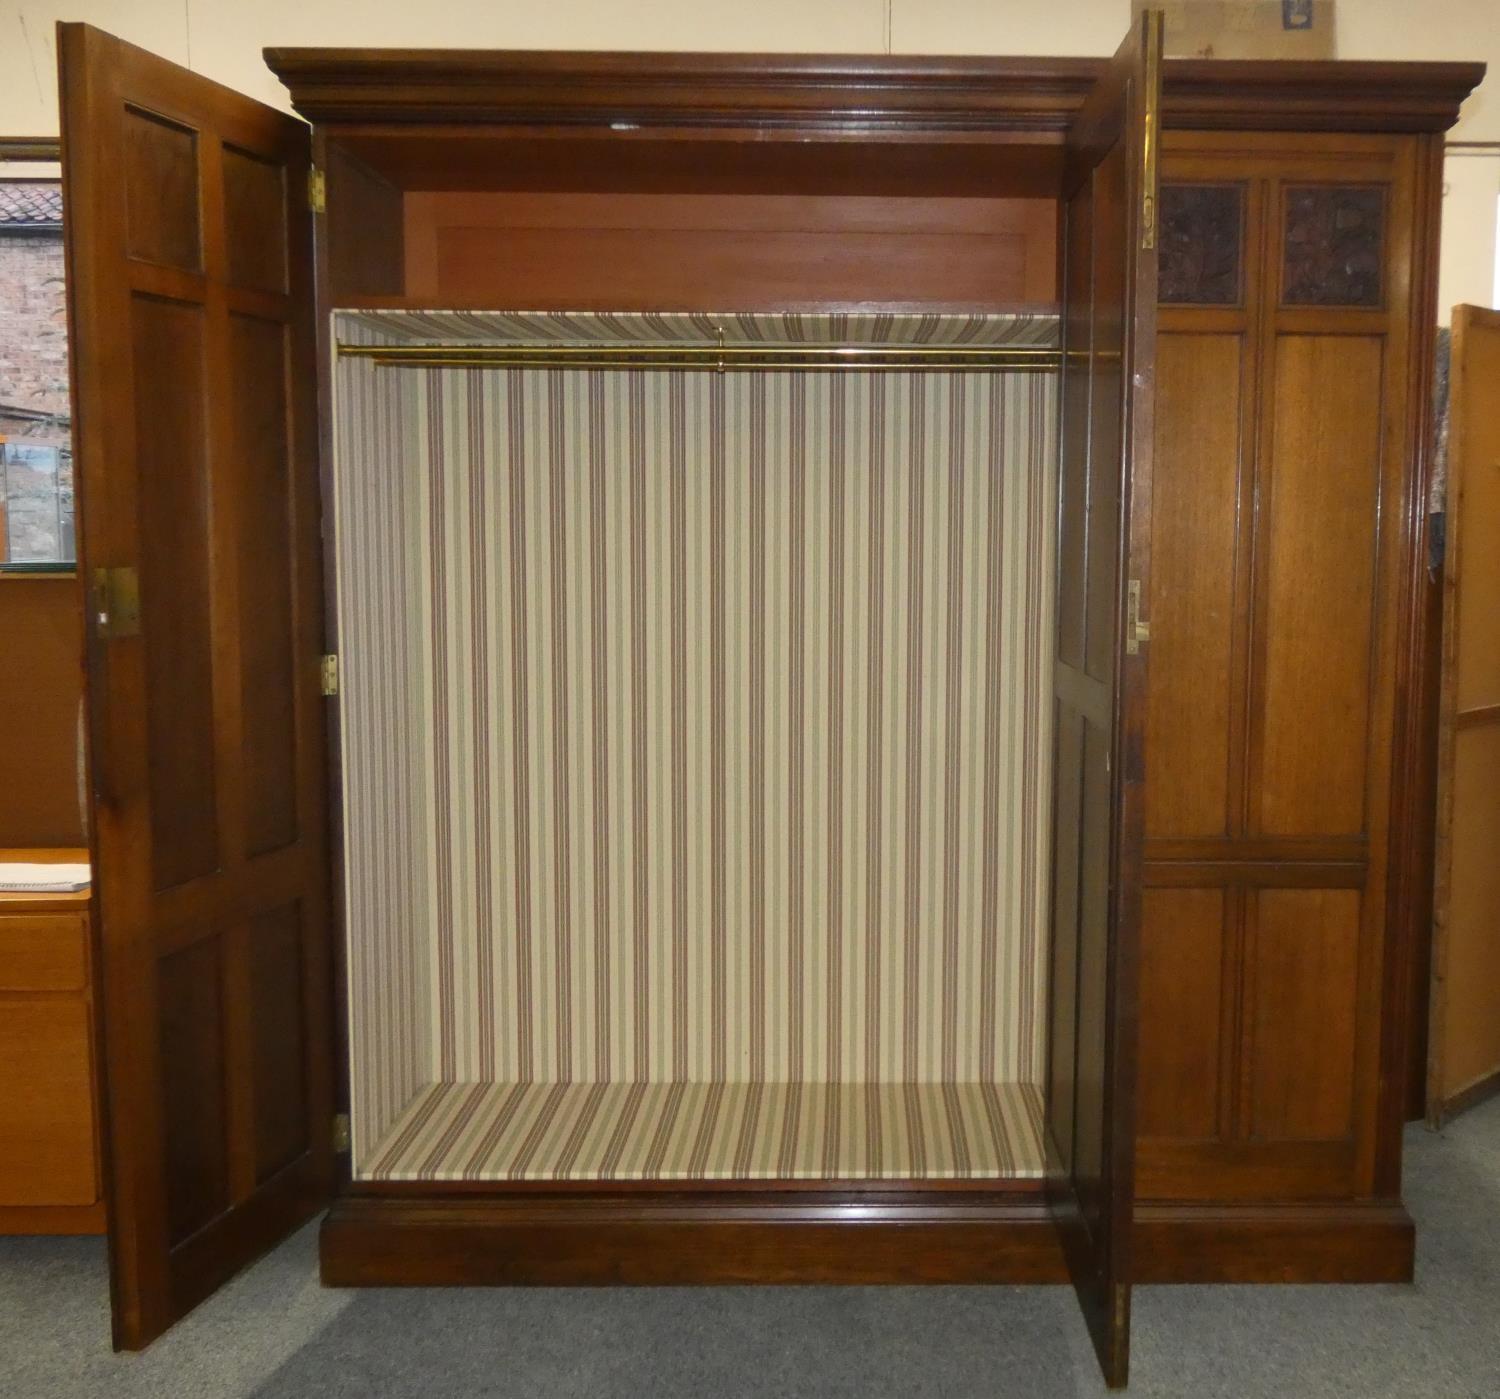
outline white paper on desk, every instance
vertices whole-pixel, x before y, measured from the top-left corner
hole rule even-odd
[[[90,867],[88,863],[44,863],[0,862],[0,892],[25,892],[54,893],[76,892],[88,887],[90,883]]]

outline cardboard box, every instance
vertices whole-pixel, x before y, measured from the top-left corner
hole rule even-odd
[[[1148,7],[1165,11],[1165,51],[1168,57],[1279,59],[1329,59],[1335,57],[1335,27],[1334,0],[1150,0],[1133,0],[1137,16]]]

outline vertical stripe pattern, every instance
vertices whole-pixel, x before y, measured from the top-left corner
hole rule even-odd
[[[463,1170],[537,1176],[638,1171],[647,1157],[679,1173],[823,1174],[876,1168],[899,1140],[907,1174],[980,1174],[996,1131],[1029,1120],[1030,1107],[985,1096],[1040,1081],[1050,637],[1054,378],[1043,374],[784,374],[384,370],[339,361],[336,487],[356,1164],[362,1175]],[[377,338],[369,326],[342,324],[341,338]],[[440,1104],[428,1087],[462,1089]]]

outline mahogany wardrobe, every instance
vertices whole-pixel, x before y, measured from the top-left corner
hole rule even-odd
[[[117,1344],[142,1347],[295,1225],[321,1212],[324,1281],[358,1284],[1073,1281],[1109,1382],[1125,1383],[1133,1282],[1404,1280],[1414,1260],[1399,1178],[1431,841],[1432,637],[1425,501],[1441,137],[1483,71],[1477,65],[1162,61],[1154,16],[1109,61],[269,49],[304,124],[80,24],[60,29],[82,562],[92,587],[88,647],[103,1103]]]

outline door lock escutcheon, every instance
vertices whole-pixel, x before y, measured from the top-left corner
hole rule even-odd
[[[111,640],[140,635],[140,599],[138,573],[134,567],[95,568],[92,573],[91,606],[96,633],[100,639]]]
[[[1151,634],[1149,622],[1141,617],[1141,583],[1137,580],[1129,580],[1127,589],[1126,650],[1127,654],[1134,655],[1139,653],[1141,644],[1149,642]]]

